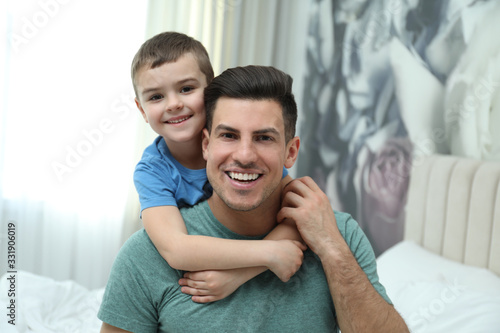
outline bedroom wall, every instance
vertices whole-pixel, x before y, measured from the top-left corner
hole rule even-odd
[[[495,35],[499,30],[500,2],[464,0],[455,1],[395,0],[360,1],[321,0],[314,2],[308,29],[307,72],[302,106],[304,114],[301,124],[302,149],[298,159],[297,176],[311,175],[328,194],[335,208],[351,213],[360,224],[371,241],[377,255],[403,238],[404,210],[410,169],[418,164],[419,156],[435,153],[451,154],[481,159],[500,160],[500,139],[497,129],[500,125],[499,88],[500,42]]]

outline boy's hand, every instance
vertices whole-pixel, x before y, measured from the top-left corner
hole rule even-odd
[[[212,270],[192,272],[188,272],[184,274],[183,278],[179,279],[179,285],[182,286],[181,291],[186,294],[191,295],[194,302],[201,303],[207,303],[220,300],[230,295],[243,284],[257,275],[267,270],[267,267],[249,267],[229,270]],[[286,240],[280,240],[276,241],[268,241],[269,248],[271,259],[270,269],[284,282],[289,280],[301,266],[303,258],[303,251],[307,249],[305,245],[298,241]]]
[[[303,252],[308,248],[303,243],[293,240],[279,240],[275,241],[272,241],[273,246],[269,253],[271,259],[268,267],[278,278],[284,282],[287,282],[297,271],[301,267],[303,259]]]
[[[207,303],[220,300],[230,295],[241,285],[256,275],[266,270],[266,267],[254,267],[250,268],[244,268],[228,270],[220,270],[189,272],[185,273],[183,278],[179,279],[179,284],[182,286],[181,291],[186,294],[192,295],[192,301],[199,303]]]

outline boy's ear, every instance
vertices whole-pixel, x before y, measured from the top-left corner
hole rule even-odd
[[[137,107],[141,113],[143,117],[146,122],[147,124],[148,122],[147,116],[146,114],[142,107],[142,106],[137,98],[138,97],[134,98],[135,102]]]
[[[285,167],[288,169],[292,167],[295,163],[298,156],[299,149],[300,145],[300,139],[297,135],[287,143],[286,150],[285,163]]]
[[[209,136],[210,136],[208,131],[205,127],[202,132],[202,145],[203,157],[206,161],[208,157],[208,150],[209,140]]]

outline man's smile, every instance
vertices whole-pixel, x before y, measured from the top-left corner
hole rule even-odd
[[[260,175],[256,173],[241,173],[235,172],[229,171],[231,172],[227,172],[228,176],[232,179],[234,180],[248,182],[253,181],[260,177]]]

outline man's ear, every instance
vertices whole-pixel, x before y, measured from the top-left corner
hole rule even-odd
[[[147,116],[146,114],[142,107],[142,106],[137,98],[138,97],[134,98],[135,102],[137,107],[141,113],[143,117],[146,122],[147,124],[148,122]]]
[[[206,161],[208,158],[208,153],[209,137],[209,133],[207,129],[205,127],[202,132],[202,145],[203,157]]]
[[[287,143],[286,149],[285,166],[288,169],[292,167],[295,163],[298,156],[299,149],[300,145],[300,138],[297,136],[293,138]]]

